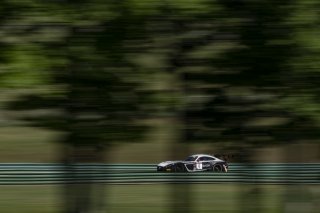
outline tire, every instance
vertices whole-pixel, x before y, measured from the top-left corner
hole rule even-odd
[[[176,165],[175,166],[175,171],[178,172],[185,172],[185,169],[183,164],[178,164]]]
[[[213,167],[213,171],[216,172],[222,172],[223,170],[221,165],[214,165]]]

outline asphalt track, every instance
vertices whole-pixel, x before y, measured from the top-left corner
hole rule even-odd
[[[72,183],[95,182],[113,184],[144,184],[167,183],[231,183],[264,184],[320,184],[320,163],[308,163],[290,164],[276,163],[254,164],[245,164],[233,163],[229,164],[229,169],[228,173],[201,172],[187,173],[170,173],[156,172],[156,165],[152,164],[80,164],[70,165],[54,164],[32,163],[9,163],[5,164],[0,164],[0,185],[31,185]]]

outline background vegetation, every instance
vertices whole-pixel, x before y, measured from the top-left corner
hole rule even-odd
[[[158,0],[77,0],[44,1],[36,0],[2,0],[0,6],[0,89],[0,133],[2,141],[0,148],[1,162],[61,162],[69,166],[66,174],[73,170],[73,162],[139,162],[152,163],[169,158],[179,158],[195,152],[225,153],[238,155],[237,162],[253,162],[266,159],[254,157],[262,153],[257,150],[273,151],[267,154],[267,161],[319,161],[319,155],[319,57],[320,52],[319,31],[319,2],[315,0],[292,0],[284,2],[273,0],[178,0],[174,1]],[[174,187],[171,197],[181,194],[182,204],[171,206],[175,211],[192,211],[183,208],[190,200],[191,189]],[[70,203],[81,203],[83,198],[76,197],[77,189],[66,187],[66,196],[72,191]],[[90,204],[74,209],[66,204],[66,212],[90,212]],[[81,193],[88,194],[93,188],[90,184],[79,188]],[[258,198],[262,195],[258,188],[252,187]],[[242,211],[249,210],[245,204]],[[259,211],[258,205],[252,211]]]

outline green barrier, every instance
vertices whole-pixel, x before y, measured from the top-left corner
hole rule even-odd
[[[78,164],[67,167],[60,164],[52,164],[10,163],[8,164],[0,164],[0,185],[41,184],[55,184],[87,182],[94,182],[114,184],[137,184],[160,183],[244,183],[273,184],[320,184],[320,163],[282,164],[269,163],[267,164],[230,164],[228,173],[199,172],[197,173],[168,173],[156,172],[156,165],[152,164]]]

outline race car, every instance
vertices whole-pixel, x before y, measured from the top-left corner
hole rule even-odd
[[[188,157],[183,161],[169,161],[161,162],[161,163],[157,165],[157,171],[168,172],[200,172],[204,171],[221,172],[227,172],[228,170],[228,164],[227,162],[212,155],[202,154],[195,154]]]

